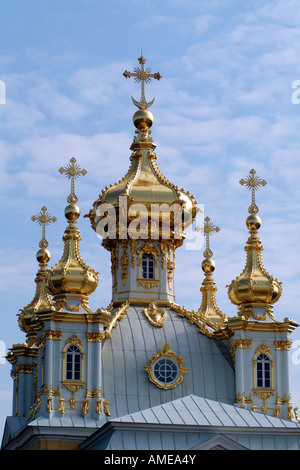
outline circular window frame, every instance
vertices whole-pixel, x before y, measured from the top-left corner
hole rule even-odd
[[[150,358],[148,362],[150,366],[145,366],[145,370],[148,374],[150,381],[160,388],[167,390],[175,387],[182,382],[184,373],[187,373],[187,368],[183,367],[184,361],[181,356],[177,355],[174,351],[170,350],[170,343],[166,343],[160,350]],[[166,380],[169,372],[171,374],[176,373],[171,380]],[[161,363],[160,375],[158,372],[157,365]],[[168,372],[166,369],[166,361],[168,361],[167,365],[171,368]],[[162,379],[163,380],[159,379],[161,374]]]

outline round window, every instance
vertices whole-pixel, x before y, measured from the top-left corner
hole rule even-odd
[[[172,359],[168,357],[162,357],[156,361],[153,365],[153,374],[156,380],[160,382],[165,385],[169,385],[173,382],[177,380],[179,373],[179,368],[177,362]]]
[[[187,368],[183,367],[184,361],[181,356],[176,354],[174,351],[170,350],[170,343],[165,343],[148,361],[148,365],[144,366],[145,371],[148,372],[149,379],[157,386],[166,390],[170,389],[175,387],[183,381],[183,375],[187,373]]]

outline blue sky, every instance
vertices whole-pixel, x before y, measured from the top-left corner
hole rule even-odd
[[[127,171],[134,132],[132,116],[136,109],[130,99],[131,95],[139,100],[139,86],[122,76],[125,69],[133,70],[142,51],[152,72],[161,72],[163,79],[146,87],[147,100],[157,97],[151,109],[155,119],[151,134],[157,146],[158,167],[169,180],[191,192],[210,218],[222,230],[210,240],[216,266],[214,278],[218,287],[217,298],[219,307],[230,317],[237,312],[228,299],[226,286],[242,271],[245,263],[244,246],[248,236],[245,222],[251,194],[238,183],[253,168],[269,183],[256,194],[262,220],[260,235],[264,248],[263,259],[266,270],[283,282],[283,295],[273,310],[277,318],[291,317],[300,323],[299,213],[300,203],[300,105],[293,101],[293,82],[300,79],[300,10],[298,0],[249,1],[219,0],[201,1],[111,0],[106,2],[97,0],[12,0],[1,5],[0,78],[6,84],[6,103],[0,105],[1,255],[1,344],[6,350],[25,339],[17,324],[17,312],[32,300],[35,288],[34,279],[38,267],[35,257],[42,230],[30,220],[44,205],[59,220],[46,230],[51,254],[50,267],[60,259],[63,246],[62,237],[66,224],[63,213],[70,187],[68,180],[57,171],[74,156],[87,173],[75,186],[82,214],[78,224],[82,236],[81,253],[85,261],[101,273],[99,286],[89,302],[93,310],[108,305],[111,299],[110,259],[84,216],[105,185],[118,181]],[[200,303],[202,250],[181,249],[176,253],[175,290],[177,303],[196,310]],[[0,427],[11,410],[12,381],[9,364],[0,363]],[[299,380],[300,372],[299,353],[300,333],[297,329],[293,335],[295,348],[291,350],[291,388],[294,407],[300,404]]]

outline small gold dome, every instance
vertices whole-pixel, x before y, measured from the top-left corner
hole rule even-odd
[[[208,258],[209,259],[204,259],[201,266],[204,273],[212,273],[215,269],[215,263],[212,259]]]
[[[228,295],[233,304],[237,305],[241,313],[246,312],[250,307],[265,308],[267,312],[271,312],[273,304],[280,298],[282,290],[281,283],[267,272],[263,266],[261,254],[263,248],[257,234],[257,230],[255,227],[260,227],[260,220],[258,216],[254,215],[247,218],[247,225],[250,231],[250,236],[246,243],[245,250],[247,254],[246,265],[243,272],[228,286]]]
[[[246,226],[247,226],[249,230],[258,230],[261,226],[261,220],[259,216],[257,215],[252,214],[248,216],[246,220]]]
[[[144,130],[148,129],[153,125],[154,119],[153,115],[150,111],[141,109],[137,111],[136,112],[133,117],[133,123],[136,128],[140,130]]]
[[[48,263],[48,262],[50,259],[50,254],[49,250],[43,248],[39,250],[38,251],[36,254],[36,258],[39,263]]]
[[[67,220],[76,220],[79,218],[80,214],[80,209],[77,205],[73,204],[69,204],[65,209],[65,216]]]

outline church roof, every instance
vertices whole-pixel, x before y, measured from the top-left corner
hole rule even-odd
[[[213,426],[223,428],[227,427],[262,428],[282,428],[299,429],[300,424],[292,421],[274,417],[261,413],[248,410],[228,404],[194,395],[190,395],[179,399],[144,410],[114,419],[113,422],[120,423],[129,423],[150,426],[160,425],[191,426]]]
[[[189,395],[176,400],[108,421],[104,426],[93,434],[80,446],[84,449],[115,449],[122,450],[133,449],[137,450],[144,449],[184,450],[191,449],[210,449],[214,447],[232,449],[261,449],[284,450],[298,448],[298,433],[300,424],[291,421],[273,417],[195,395]]]

